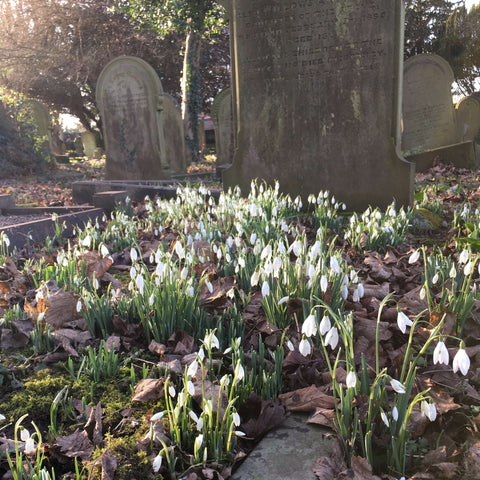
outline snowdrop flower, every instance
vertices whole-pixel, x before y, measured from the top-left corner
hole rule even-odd
[[[175,397],[176,393],[176,391],[173,385],[170,385],[168,389],[168,392],[171,397]]]
[[[409,264],[413,264],[417,262],[420,256],[420,252],[421,251],[417,250],[411,254],[408,261]]]
[[[195,451],[198,451],[203,443],[203,436],[204,435],[200,434],[196,437],[195,441],[194,446]]]
[[[388,428],[389,426],[389,421],[387,416],[385,412],[382,409],[381,414],[381,418],[384,423]]]
[[[459,257],[459,262],[460,264],[464,264],[468,262],[469,256],[469,251],[465,249],[461,252],[461,253]]]
[[[412,326],[412,322],[406,314],[400,311],[399,311],[397,315],[397,324],[402,333],[405,334],[407,325],[408,326]]]
[[[344,285],[342,288],[341,293],[341,297],[346,301],[348,297],[348,290],[347,286]]]
[[[435,285],[438,281],[439,279],[439,275],[437,271],[432,279],[432,283]]]
[[[289,297],[288,295],[283,297],[278,301],[278,305],[283,305],[281,304],[285,303],[289,301]]]
[[[330,319],[327,314],[323,314],[325,315],[323,316],[319,326],[320,333],[322,336],[324,335],[331,330],[331,323]],[[337,336],[337,342],[338,340],[338,334]]]
[[[99,283],[97,278],[95,274],[93,277],[93,287],[96,289],[100,288],[99,287]]]
[[[155,414],[150,418],[150,421],[157,421],[161,419],[164,415],[164,412],[159,412]]]
[[[152,307],[154,303],[155,299],[154,293],[152,293],[149,298],[149,306]]]
[[[241,422],[241,420],[239,414],[236,412],[234,412],[232,417],[234,425],[237,426],[239,426]]]
[[[270,289],[269,285],[267,281],[264,281],[262,285],[261,292],[263,297],[265,297],[269,295],[270,293]]]
[[[437,415],[437,411],[435,405],[424,400],[421,404],[421,411],[431,422],[435,421]]]
[[[328,332],[325,338],[325,346],[331,345],[329,346],[331,347],[333,351],[336,347],[338,343],[339,338],[338,333],[336,327],[332,327]]]
[[[133,265],[130,269],[129,274],[130,274],[130,278],[134,281],[137,275],[137,271],[135,267]]]
[[[198,369],[198,363],[197,361],[193,361],[189,366],[187,370],[187,376],[192,377],[194,377]]]
[[[311,314],[304,320],[302,327],[302,332],[306,337],[310,337],[316,334],[317,330],[316,323],[315,315]]]
[[[175,252],[180,260],[181,259],[185,256],[184,248],[180,241],[176,241],[175,246]]]
[[[306,356],[310,354],[311,352],[311,346],[308,340],[304,337],[303,337],[299,345],[299,352],[304,356]]]
[[[465,266],[464,271],[464,275],[469,276],[471,273],[473,269],[473,264],[470,260]]]
[[[258,283],[260,275],[258,271],[255,271],[252,275],[250,281],[252,287],[253,287],[259,284]]]
[[[189,268],[185,267],[181,270],[180,277],[180,279],[183,281],[187,278],[188,274],[188,269]]]
[[[298,258],[301,254],[301,243],[297,240],[295,240],[291,245],[288,250],[288,254],[289,253],[293,251],[294,255]]]
[[[336,258],[337,257],[332,256],[330,259],[330,267],[333,273],[338,274],[341,272],[339,264]]]
[[[270,244],[266,245],[268,246],[265,246],[261,253],[261,260],[263,260],[270,257],[272,254],[272,248]]]
[[[452,366],[455,373],[459,370],[464,375],[466,375],[470,367],[470,360],[467,354],[465,349],[461,346],[454,357]]]
[[[433,364],[438,364],[436,363],[448,365],[449,361],[449,353],[443,341],[439,341],[436,346],[433,353]]]
[[[250,236],[250,244],[253,246],[254,245],[257,238],[257,235],[254,231]]]
[[[0,414],[0,421],[2,421],[6,420],[6,417],[4,415]]]
[[[141,295],[143,295],[144,291],[144,279],[143,275],[139,274],[136,279],[135,282],[135,284]]]
[[[107,257],[109,255],[109,251],[107,247],[103,244],[102,243],[100,250],[100,252],[103,257]]]
[[[210,294],[211,293],[213,292],[213,286],[209,280],[208,281],[208,277],[205,281],[205,283]]]
[[[396,406],[394,406],[392,410],[392,417],[396,422],[398,419],[399,415],[398,410]]]
[[[419,293],[419,297],[422,301],[425,298],[426,294],[426,290],[425,286],[423,286],[420,291]]]
[[[287,344],[287,348],[291,351],[294,351],[294,346],[292,342],[290,341],[292,340],[288,340],[286,346]]]
[[[244,369],[240,362],[238,360],[234,373],[235,384],[236,383],[240,381],[244,378],[245,374]]]
[[[328,285],[328,281],[326,276],[324,275],[322,275],[320,282],[320,287],[323,293],[324,293],[327,291]]]
[[[392,378],[391,377],[390,382],[392,387],[394,391],[400,394],[404,394],[406,391],[404,385],[400,382],[399,381]]]
[[[77,313],[79,313],[81,311],[82,307],[82,303],[80,299],[77,301],[76,308]]]
[[[138,259],[138,253],[136,249],[131,247],[130,256],[132,262],[136,262]]]
[[[240,431],[235,431],[233,432],[236,436],[241,437],[242,437],[246,435],[244,432]]]
[[[220,350],[219,341],[214,332],[213,330],[205,335],[204,341],[203,341],[205,345],[208,350],[212,350],[214,347]]]
[[[192,381],[190,380],[188,380],[187,383],[187,390],[190,395],[193,396],[195,395],[195,387]]]
[[[347,388],[355,388],[357,380],[357,377],[354,371],[351,371],[347,374],[346,381]]]
[[[456,277],[456,273],[455,264],[452,264],[452,266],[449,272],[449,274],[450,278],[454,279]]]

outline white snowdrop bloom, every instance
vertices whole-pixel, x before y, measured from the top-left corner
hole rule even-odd
[[[473,267],[473,262],[469,261],[470,262],[466,263],[464,270],[464,275],[468,276],[472,273]]]
[[[461,252],[461,253],[459,257],[459,262],[460,264],[464,264],[468,262],[469,256],[469,251],[465,249]]]
[[[252,246],[255,244],[257,237],[257,235],[254,231],[250,236],[250,243]]]
[[[263,282],[262,289],[262,297],[266,297],[266,296],[270,295],[270,286],[269,286],[267,281],[266,280]]]
[[[394,391],[400,394],[402,394],[406,392],[404,385],[400,382],[399,381],[392,378],[391,380],[390,378],[390,383]]]
[[[194,447],[195,451],[198,451],[202,445],[203,443],[203,436],[204,435],[200,434],[196,437],[194,444]]]
[[[133,265],[130,269],[129,274],[130,274],[130,278],[134,281],[137,275],[137,271],[135,267]]]
[[[150,421],[157,421],[164,417],[164,412],[158,412],[155,414],[151,416]]]
[[[21,440],[24,442],[26,442],[30,437],[30,432],[25,428],[21,428],[20,435]]]
[[[359,283],[357,288],[358,290],[358,294],[360,299],[364,297],[364,287],[362,283]]]
[[[298,240],[295,240],[291,245],[288,250],[289,254],[292,251],[297,258],[301,255],[301,249],[302,251],[301,244]]]
[[[266,262],[268,263],[265,263],[263,270],[264,275],[270,276],[273,272],[273,264],[270,262]]]
[[[437,416],[437,411],[435,405],[425,400],[424,399],[421,403],[421,410],[422,414],[426,416],[431,422],[435,421],[435,420]]]
[[[336,274],[342,273],[341,272],[341,270],[337,259],[333,256],[331,257],[330,258],[330,267],[332,272]]]
[[[384,424],[388,427],[389,427],[389,421],[387,416],[385,412],[382,409],[381,414],[381,418]]]
[[[288,295],[283,297],[278,301],[278,305],[283,305],[281,304],[285,303],[289,301],[289,297]]]
[[[311,314],[304,320],[302,327],[302,332],[306,337],[310,337],[316,334],[317,330],[315,315]]]
[[[357,380],[357,377],[355,372],[353,371],[351,371],[347,374],[346,381],[347,388],[355,388]]]
[[[236,436],[240,437],[244,437],[246,434],[244,432],[240,431],[239,432],[238,430],[233,432]]]
[[[291,351],[294,351],[294,346],[292,342],[290,341],[292,340],[288,340],[286,344],[288,349]]]
[[[198,424],[199,418],[193,410],[190,410],[189,413],[190,418],[197,424]]]
[[[143,296],[144,290],[144,279],[143,275],[139,274],[136,278],[135,283],[136,287]]]
[[[42,312],[38,315],[37,320],[38,322],[42,322],[45,316],[45,312]]]
[[[213,330],[205,335],[204,342],[205,346],[208,350],[212,350],[214,348],[220,349],[219,341],[214,332]]]
[[[343,299],[344,300],[346,301],[348,297],[348,290],[347,286],[343,286],[341,291],[341,295]]]
[[[245,375],[244,369],[240,362],[241,361],[238,361],[234,372],[235,383],[237,383],[243,379]]]
[[[358,293],[358,288],[355,288],[353,292],[352,299],[352,300],[354,303],[358,303],[360,300],[359,291]]]
[[[378,210],[377,212],[376,210],[375,215],[376,220],[380,220],[382,217],[381,213]]]
[[[80,245],[86,247],[86,248],[90,248],[92,240],[90,235],[87,235],[85,238],[80,241]]]
[[[226,244],[230,249],[232,248],[234,243],[234,239],[230,236],[226,239]]]
[[[203,361],[205,357],[205,355],[203,347],[201,347],[197,355],[197,359],[198,358],[200,362],[204,362]]]
[[[239,414],[236,412],[234,412],[232,416],[232,418],[234,425],[238,427],[241,423],[241,420]]]
[[[392,410],[392,418],[396,421],[398,420],[399,414],[398,410],[396,406],[394,406]]]
[[[239,257],[238,260],[238,264],[241,268],[245,268],[246,263],[245,262],[245,258],[243,257]]]
[[[76,306],[76,311],[79,313],[80,312],[82,308],[82,304],[81,300],[78,300]]]
[[[411,254],[408,261],[409,264],[413,264],[417,262],[420,257],[420,252],[421,251],[417,250]]]
[[[432,283],[435,285],[438,281],[439,280],[439,276],[438,272],[436,273],[435,274],[432,279]]]
[[[225,259],[228,264],[230,264],[232,260],[231,255],[227,252],[225,256]]]
[[[452,264],[452,266],[449,272],[449,277],[453,279],[456,277],[456,273],[455,264]]]
[[[213,292],[213,286],[209,280],[208,281],[208,277],[205,281],[205,283],[210,294],[211,293]]]
[[[29,437],[25,442],[24,449],[24,453],[29,456],[31,456],[35,455],[36,451],[36,448],[35,443],[32,437]]]
[[[192,381],[190,380],[188,380],[187,383],[187,390],[190,395],[193,396],[195,395],[195,387]]]
[[[433,353],[433,364],[438,364],[436,363],[448,365],[449,361],[449,353],[443,341],[439,341],[436,346]]]
[[[136,249],[135,248],[131,248],[130,253],[130,257],[132,262],[136,262],[138,259],[138,253]]]
[[[258,285],[259,277],[260,277],[260,273],[257,271],[255,271],[252,275],[250,281],[252,287]]]
[[[311,347],[310,343],[307,338],[302,338],[302,339],[299,344],[299,352],[304,356],[306,356],[310,354],[311,352]]]
[[[406,332],[406,327],[408,326],[412,326],[412,322],[406,314],[400,311],[399,311],[397,315],[397,324],[402,333],[405,334]]]
[[[180,278],[182,281],[186,280],[186,279],[188,275],[188,269],[189,268],[185,267],[181,270],[180,277]]]
[[[270,244],[267,244],[263,249],[261,253],[261,260],[271,257],[272,253],[272,248]]]
[[[331,345],[330,346],[333,351],[336,347],[338,343],[339,338],[338,333],[336,327],[332,327],[327,333],[325,337],[325,346]]]
[[[452,367],[453,365],[453,371],[456,373],[459,369],[463,376],[467,374],[470,367],[470,360],[464,348],[460,348],[457,352],[453,360]]]
[[[327,290],[328,286],[328,281],[326,276],[324,275],[321,276],[320,285],[321,290],[324,294]]]
[[[309,264],[308,268],[307,269],[307,277],[311,279],[315,276],[316,272],[315,266],[313,264]]]
[[[194,377],[198,369],[198,365],[199,366],[197,361],[192,361],[189,366],[187,370],[187,376],[192,377]]]
[[[93,287],[96,289],[100,288],[99,287],[99,283],[97,278],[96,275],[93,278]]]
[[[185,256],[184,248],[181,242],[177,240],[175,244],[175,252],[180,260],[181,259]]]
[[[328,316],[326,315],[324,315],[320,323],[319,329],[320,327],[320,333],[322,336],[326,334],[331,328],[331,322]]]
[[[171,397],[175,397],[176,393],[176,391],[173,385],[170,385],[168,389],[168,392]]]
[[[258,216],[258,209],[256,205],[257,204],[252,203],[250,206],[250,216],[254,217]]]
[[[419,293],[419,297],[421,300],[425,299],[426,295],[426,290],[425,286],[423,286],[420,291]]]

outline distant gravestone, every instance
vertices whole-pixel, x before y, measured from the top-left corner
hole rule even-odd
[[[217,165],[224,165],[229,164],[233,161],[234,147],[233,120],[232,103],[232,92],[231,88],[227,88],[218,94],[213,103],[211,110],[211,117],[214,124],[215,134],[215,140],[217,160]]]
[[[420,54],[407,59],[404,66],[403,121],[402,150],[405,155],[415,154],[423,151],[457,143],[457,131],[454,106],[452,98],[451,87],[454,80],[454,74],[448,62],[438,55],[430,54]]]
[[[89,159],[94,158],[94,154],[95,150],[97,147],[96,138],[94,133],[87,131],[81,133],[81,138],[83,146],[84,155],[88,157]]]
[[[99,106],[103,123],[106,152],[106,179],[162,179],[170,176],[171,170],[166,160],[165,140],[161,116],[163,88],[157,74],[151,66],[139,58],[127,56],[121,56],[109,62],[100,74],[97,85],[97,102]]]
[[[403,117],[402,151],[407,159],[415,163],[417,171],[422,171],[432,166],[436,159],[451,163],[458,167],[475,167],[476,163],[474,143],[470,140],[464,140],[458,122],[459,118],[455,110],[451,90],[454,79],[454,74],[448,62],[440,56],[433,54],[419,54],[406,60],[404,68]]]
[[[186,161],[187,155],[184,131],[184,124],[182,118],[181,111],[173,98],[169,94],[164,94],[161,98],[161,113],[164,136],[166,145],[165,150],[166,160],[171,169],[175,173],[182,173],[186,171]]]
[[[480,131],[480,99],[474,96],[468,96],[461,99],[456,105],[457,124],[459,141],[474,141],[477,137]]]
[[[225,189],[238,184],[244,192],[249,189],[251,180],[258,177],[272,183],[278,178],[281,191],[289,194],[306,196],[327,188],[351,209],[363,209],[369,204],[385,206],[395,198],[400,205],[412,203],[414,167],[400,156],[397,148],[400,138],[400,77],[402,73],[403,37],[403,0],[326,0],[318,1],[266,0],[222,0],[229,14],[232,40],[232,77],[236,133],[234,162],[223,176]]]

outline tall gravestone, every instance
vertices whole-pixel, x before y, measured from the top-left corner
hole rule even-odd
[[[217,160],[217,165],[223,165],[230,164],[233,159],[234,150],[233,129],[232,95],[232,88],[227,88],[218,94],[213,103],[211,110],[211,117],[214,124],[215,134],[215,140]]]
[[[404,68],[403,117],[402,151],[407,159],[415,163],[417,171],[421,171],[431,167],[436,159],[454,164],[459,167],[475,167],[476,163],[474,143],[470,140],[464,140],[463,135],[460,131],[459,119],[453,103],[451,89],[454,78],[453,72],[448,62],[440,56],[433,54],[419,54],[406,60]]]
[[[412,202],[414,166],[401,157],[398,150],[400,133],[400,100],[403,47],[403,0],[222,0],[230,16],[232,69],[236,146],[233,164],[223,175],[225,187],[239,185],[243,191],[248,190],[251,180],[258,177],[272,184],[277,178],[282,192],[305,196],[323,189],[331,191],[351,209],[361,209],[370,204],[384,206],[395,198],[400,205]]]
[[[87,131],[81,133],[81,138],[83,146],[84,155],[88,157],[89,159],[94,158],[94,154],[97,147],[96,137],[94,133]]]
[[[162,123],[163,88],[157,74],[149,64],[139,58],[127,56],[121,56],[109,62],[100,74],[97,85],[97,100],[102,118],[106,151],[106,179],[135,180],[168,178],[172,172],[167,160],[164,131]]]

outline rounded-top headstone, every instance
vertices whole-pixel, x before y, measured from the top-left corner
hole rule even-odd
[[[463,98],[457,103],[455,108],[456,110],[459,141],[474,141],[480,132],[480,98],[473,96],[468,96]]]
[[[165,149],[160,138],[161,131],[158,120],[159,99],[163,91],[161,81],[153,68],[142,59],[130,56],[122,56],[114,59],[105,66],[98,79],[96,95],[103,123],[106,152],[106,179],[134,180],[143,179],[161,179],[169,176],[170,170],[165,161]]]
[[[234,135],[233,127],[232,96],[232,88],[227,88],[222,91],[216,96],[211,109],[211,117],[214,124],[217,161],[217,165],[224,165],[229,164],[233,161],[234,145],[233,137]]]

